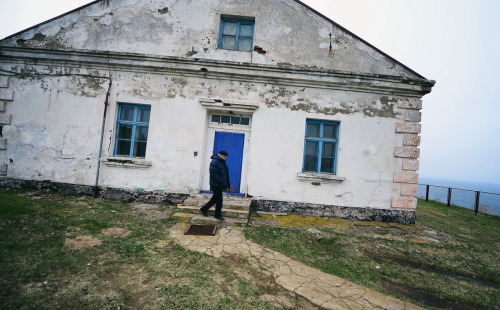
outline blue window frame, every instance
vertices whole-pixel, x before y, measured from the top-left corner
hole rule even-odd
[[[221,18],[219,41],[218,47],[222,49],[244,51],[251,51],[253,47],[254,21],[255,20],[243,19]]]
[[[339,122],[312,120],[306,120],[306,128],[304,149],[303,170],[305,172],[332,173],[336,173],[336,165],[338,142]]]
[[[123,156],[144,158],[146,153],[150,114],[150,106],[144,105],[120,104],[118,112],[116,134],[116,138],[114,154],[116,156]]]

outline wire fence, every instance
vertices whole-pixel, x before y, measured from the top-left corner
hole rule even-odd
[[[427,200],[433,200],[445,203],[449,206],[455,205],[471,209],[476,213],[481,213],[495,215],[500,215],[500,194],[473,190],[425,184],[418,184],[419,188],[418,197]]]

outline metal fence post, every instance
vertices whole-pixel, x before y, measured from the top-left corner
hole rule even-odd
[[[447,203],[448,208],[451,204],[452,188],[448,188],[448,192]]]
[[[477,214],[479,210],[480,193],[481,192],[477,191],[475,193],[475,200],[474,209],[474,213]]]
[[[425,200],[428,201],[429,199],[429,191],[430,185],[426,185],[426,196]]]

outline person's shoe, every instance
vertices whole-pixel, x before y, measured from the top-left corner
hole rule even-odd
[[[201,208],[199,209],[202,214],[206,217],[208,217],[208,215],[207,211],[205,211]]]
[[[218,217],[216,217],[214,218],[220,221],[224,221],[226,219],[224,217],[220,216]]]

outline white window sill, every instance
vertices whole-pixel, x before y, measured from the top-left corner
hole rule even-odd
[[[100,160],[108,166],[112,167],[135,168],[143,169],[144,168],[148,168],[152,166],[152,162],[144,159],[139,158],[127,157],[105,157]]]
[[[299,180],[302,181],[314,182],[329,183],[339,183],[344,181],[347,179],[344,177],[333,174],[327,173],[299,172],[297,175]]]

